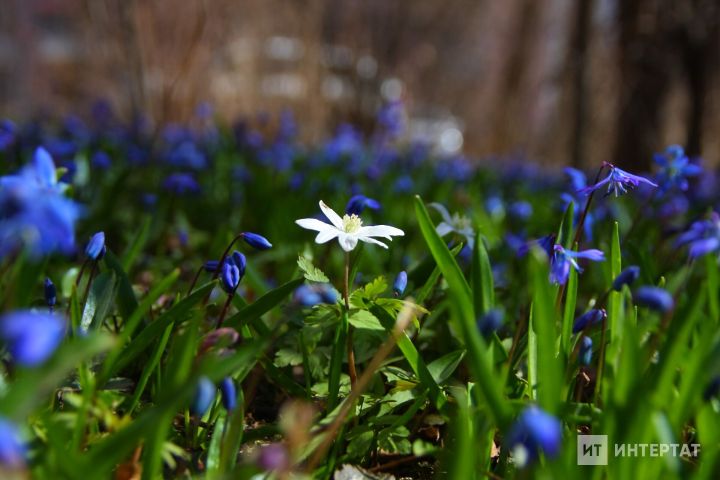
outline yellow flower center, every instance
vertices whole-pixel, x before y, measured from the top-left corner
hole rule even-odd
[[[343,230],[347,233],[354,233],[358,231],[362,226],[362,220],[356,214],[349,215],[345,214],[343,218]]]

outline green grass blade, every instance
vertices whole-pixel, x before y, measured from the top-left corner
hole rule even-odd
[[[494,283],[491,264],[482,236],[478,235],[477,241],[475,242],[472,263],[472,271],[471,284],[473,295],[475,314],[478,317],[494,307]]]

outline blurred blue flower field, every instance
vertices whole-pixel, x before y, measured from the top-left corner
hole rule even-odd
[[[658,147],[652,172],[637,172],[605,162],[589,170],[557,169],[514,157],[482,161],[438,154],[429,144],[407,139],[402,103],[392,103],[381,109],[370,131],[340,124],[334,136],[313,144],[303,143],[291,113],[224,124],[205,108],[186,124],[154,125],[142,118],[123,123],[106,105],[87,118],[0,123],[0,478],[279,478],[716,478],[720,468],[720,219],[720,189],[716,172],[677,145]],[[584,464],[579,442],[586,435],[606,435],[606,461]]]

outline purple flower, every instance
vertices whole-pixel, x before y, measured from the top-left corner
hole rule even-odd
[[[242,236],[245,242],[252,247],[258,250],[266,250],[272,248],[272,244],[264,237],[258,234],[250,232],[243,232]]]
[[[712,212],[710,219],[698,221],[694,222],[688,231],[680,235],[674,243],[676,247],[687,244],[690,246],[689,253],[690,257],[694,258],[718,251],[720,248],[720,215],[716,212]]]
[[[279,443],[276,443],[261,447],[256,463],[259,468],[265,471],[280,471],[287,470],[290,466],[290,456],[285,446]]]
[[[64,337],[66,328],[65,321],[60,317],[51,313],[44,313],[28,310],[19,310],[3,315],[0,319],[0,337],[6,344],[9,351],[17,364],[28,367],[36,366],[45,362],[54,352]]]
[[[11,470],[23,467],[25,460],[25,446],[17,426],[12,422],[4,417],[0,417],[0,466],[0,470],[8,474],[12,477],[11,473],[5,470],[6,468]]]
[[[620,273],[614,280],[612,286],[613,290],[620,292],[625,284],[629,286],[633,283],[639,278],[640,270],[640,266],[629,266]]]
[[[607,196],[613,191],[616,197],[623,193],[627,193],[627,189],[635,189],[642,183],[655,187],[658,185],[643,177],[631,174],[607,162],[604,165],[610,168],[610,173],[596,184],[591,186],[586,187],[578,192],[588,194],[601,188],[606,185],[608,186],[606,193]]]
[[[102,151],[97,151],[92,155],[91,160],[91,165],[95,168],[102,170],[106,170],[110,168],[112,162],[110,156],[106,152]]]
[[[569,275],[571,266],[581,273],[582,271],[576,260],[579,259],[585,259],[593,261],[605,261],[604,252],[596,249],[591,249],[577,252],[565,249],[560,245],[556,244],[554,247],[554,254],[551,261],[550,276],[551,282],[558,284],[566,284]]]
[[[331,304],[335,304],[339,298],[337,292],[330,284],[322,283],[324,284],[302,285],[295,290],[293,297],[295,302],[306,307],[311,307],[322,303]]]
[[[246,258],[243,254],[238,251],[234,251],[228,259],[226,260],[236,266],[239,272],[240,279],[244,276],[246,269],[247,261],[246,263]]]
[[[494,307],[479,317],[476,323],[478,329],[485,338],[489,337],[494,332],[498,330],[502,324],[504,319],[504,312]]]
[[[186,173],[174,173],[165,178],[162,185],[167,190],[178,195],[199,193],[200,189],[200,186],[192,174]]]
[[[644,286],[639,288],[638,288],[633,297],[634,301],[639,305],[644,306],[650,309],[663,313],[670,311],[674,306],[674,301],[670,293],[663,289],[663,288],[651,286]]]
[[[664,192],[676,186],[683,191],[688,190],[688,182],[687,178],[700,175],[703,171],[702,167],[698,165],[690,163],[689,159],[680,145],[672,145],[667,147],[664,153],[654,155],[654,162],[661,167],[657,177],[658,182]]]
[[[228,293],[234,292],[237,288],[239,284],[241,278],[239,269],[233,262],[228,259],[223,264],[221,272],[221,284],[224,290]]]
[[[204,263],[203,268],[206,272],[211,273],[215,273],[217,270],[219,265],[219,261],[217,260],[209,260]]]
[[[351,197],[346,206],[346,215],[352,215],[354,214],[359,216],[365,208],[369,208],[373,210],[379,210],[381,206],[378,201],[367,197],[363,195],[356,195]]]
[[[577,333],[584,330],[590,326],[600,323],[603,319],[607,317],[606,311],[603,309],[591,309],[576,319],[573,325],[572,333]]]
[[[557,418],[544,412],[538,407],[533,405],[524,410],[515,422],[505,440],[508,447],[513,453],[516,462],[523,466],[533,463],[539,458],[540,453],[544,453],[547,458],[554,458],[559,454],[562,442],[562,424]]]

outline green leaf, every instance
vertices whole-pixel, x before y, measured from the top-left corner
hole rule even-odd
[[[578,282],[578,275],[575,269],[571,268],[567,285],[563,315],[561,349],[565,359],[569,359],[572,352],[572,344],[571,340],[574,321],[577,298]]]
[[[150,228],[152,224],[153,218],[152,216],[146,216],[140,229],[134,237],[123,256],[121,264],[123,270],[127,272],[131,270],[137,258],[148,239]]]
[[[556,243],[561,245],[567,249],[571,249],[573,240],[574,207],[574,202],[571,201],[566,208],[560,225],[558,230]]]
[[[380,331],[384,331],[385,329],[380,323],[379,321],[373,314],[366,310],[358,310],[349,317],[349,323],[354,327],[360,329],[373,330]]]
[[[95,278],[91,287],[80,322],[80,328],[83,332],[100,328],[112,305],[114,300],[116,282],[114,272],[103,272]]]
[[[530,269],[533,292],[532,320],[530,327],[536,336],[537,346],[537,396],[540,406],[549,413],[556,414],[559,409],[560,401],[563,397],[562,390],[563,369],[559,359],[556,355],[556,344],[558,337],[556,332],[557,314],[554,306],[555,292],[556,288],[551,285],[548,279],[549,275],[547,258],[544,254],[534,249],[530,257]]]
[[[125,271],[115,255],[108,249],[104,257],[104,264],[115,273],[118,286],[118,290],[116,300],[118,308],[123,319],[128,319],[132,314],[139,307],[131,284]]]
[[[478,317],[494,307],[494,283],[491,265],[487,251],[482,237],[479,234],[476,243],[475,241],[472,264],[472,275],[471,279],[475,312],[476,317]]]
[[[304,272],[304,276],[307,280],[316,282],[325,283],[329,282],[329,278],[318,268],[314,266],[310,260],[302,256],[299,256],[297,262],[300,269]]]
[[[465,341],[468,354],[468,365],[479,386],[485,400],[496,423],[503,426],[509,421],[509,417],[501,386],[494,381],[495,375],[489,357],[487,348],[477,329],[474,314],[474,310],[469,287],[460,269],[445,243],[438,234],[420,197],[415,196],[415,210],[421,232],[449,287],[451,309],[454,314],[452,318],[457,322],[456,326]]]
[[[441,384],[450,377],[459,365],[465,354],[465,350],[456,350],[458,351],[451,352],[429,363],[427,368],[437,384]]]
[[[266,335],[270,334],[270,330],[260,322],[255,322],[256,319],[260,319],[260,317],[275,307],[305,281],[301,278],[292,280],[265,294],[254,302],[227,319],[225,322],[226,326],[238,329],[245,323],[249,323],[255,328],[259,328],[263,331],[258,331],[262,335]]]

